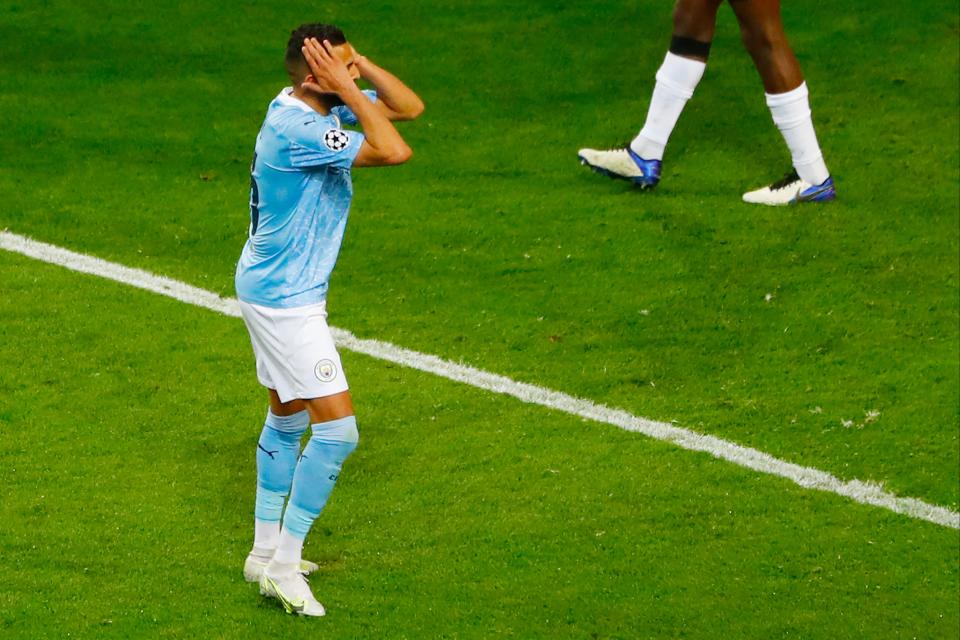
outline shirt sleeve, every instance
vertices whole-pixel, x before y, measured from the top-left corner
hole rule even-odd
[[[293,167],[302,168],[310,168],[328,166],[343,168],[350,168],[359,152],[365,138],[362,132],[345,130],[341,128],[335,119],[308,115],[303,115],[284,132],[291,142],[290,160]]]
[[[345,105],[339,105],[331,109],[331,113],[337,116],[344,124],[351,125],[358,125],[358,119],[351,109]],[[362,92],[371,102],[376,103],[377,99],[377,94],[375,90],[363,90]]]

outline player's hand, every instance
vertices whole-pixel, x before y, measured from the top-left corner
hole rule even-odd
[[[371,63],[367,57],[360,54],[354,47],[353,51],[354,57],[354,63],[356,66],[361,78],[367,79],[367,73],[370,68]]]
[[[305,82],[301,85],[306,89],[321,93],[332,93],[341,95],[345,92],[357,89],[355,84],[342,60],[336,55],[330,42],[325,40],[322,44],[314,38],[309,38],[304,41],[303,53],[316,82]]]

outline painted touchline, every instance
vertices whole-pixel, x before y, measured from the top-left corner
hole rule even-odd
[[[430,373],[492,392],[511,396],[523,402],[535,404],[672,443],[685,449],[702,452],[752,470],[788,479],[802,487],[824,491],[847,497],[859,503],[871,505],[954,529],[960,529],[960,513],[914,498],[898,496],[885,490],[877,483],[856,480],[844,481],[826,472],[781,460],[766,453],[713,436],[638,416],[560,392],[517,381],[492,373],[379,341],[358,338],[346,330],[330,327],[338,346],[379,359]],[[68,250],[6,231],[0,231],[0,248],[78,272],[95,275],[149,291],[229,316],[240,317],[237,301],[175,280]]]

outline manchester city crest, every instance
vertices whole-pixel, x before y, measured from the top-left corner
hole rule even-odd
[[[318,380],[325,383],[333,381],[337,375],[337,368],[335,363],[331,360],[327,359],[319,360],[315,367],[315,374]]]

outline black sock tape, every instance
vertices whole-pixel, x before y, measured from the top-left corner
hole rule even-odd
[[[711,46],[711,42],[705,42],[694,39],[681,36],[673,35],[669,49],[670,52],[678,56],[708,58]]]

